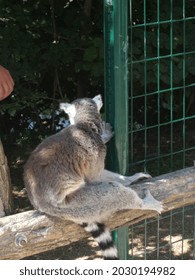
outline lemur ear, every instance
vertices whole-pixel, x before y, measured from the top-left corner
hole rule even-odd
[[[60,109],[65,111],[65,113],[69,115],[69,118],[74,118],[76,114],[76,109],[74,104],[64,103],[60,103]]]
[[[95,102],[98,108],[98,111],[100,111],[100,110],[103,105],[102,99],[101,95],[98,95],[93,98],[93,99]]]

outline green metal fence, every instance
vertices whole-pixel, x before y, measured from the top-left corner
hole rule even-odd
[[[146,0],[104,0],[105,18],[104,28],[105,40],[105,92],[107,120],[111,122],[115,131],[115,137],[108,149],[108,164],[111,169],[124,174],[132,174],[136,172],[145,171],[154,176],[187,167],[193,165],[195,146],[195,36],[195,1],[180,0]],[[143,258],[148,258],[148,236],[147,229],[150,224],[156,224],[157,233],[155,238],[156,248],[151,252],[156,252],[156,259],[161,258],[161,251],[169,248],[166,258],[171,258],[173,244],[181,243],[181,247],[185,243],[186,217],[185,213],[191,212],[191,234],[189,238],[191,245],[191,258],[194,258],[195,252],[194,236],[195,232],[195,220],[194,205],[189,208],[185,208],[175,211],[183,216],[180,236],[182,241],[174,239],[172,223],[177,215],[173,212],[163,215],[153,222],[149,221],[134,226],[129,229],[125,228],[121,229],[122,233],[114,232],[115,239],[120,241],[120,257],[124,259],[136,256],[132,248],[127,248],[127,243],[134,243],[135,234],[136,228],[143,229],[144,235],[143,241],[145,245],[144,253],[136,253]],[[170,220],[168,224],[170,240],[165,243],[167,237],[161,238],[161,224],[165,222],[165,217]],[[184,258],[184,247],[179,255]]]
[[[154,219],[149,219],[134,225],[129,228],[129,239],[130,243],[128,247],[129,253],[129,258],[134,259],[165,259],[175,259],[195,259],[195,205],[184,207],[164,214]]]

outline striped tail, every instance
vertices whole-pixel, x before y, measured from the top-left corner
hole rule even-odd
[[[91,233],[92,237],[95,239],[99,246],[102,251],[102,253],[105,261],[106,260],[116,260],[118,259],[118,255],[117,250],[114,244],[111,233],[110,232],[105,226],[104,224],[100,223],[84,223],[81,225],[87,232]]]

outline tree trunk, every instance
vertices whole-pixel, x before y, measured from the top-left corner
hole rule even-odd
[[[12,212],[12,198],[11,179],[8,165],[7,164],[7,159],[4,153],[3,146],[1,140],[0,141],[0,217],[7,215],[10,215]]]

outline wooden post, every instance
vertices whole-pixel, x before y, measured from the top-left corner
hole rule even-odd
[[[5,214],[8,215],[12,213],[12,196],[11,181],[9,169],[7,162],[7,159],[4,153],[3,146],[1,140],[0,141],[0,217],[4,216]]]

